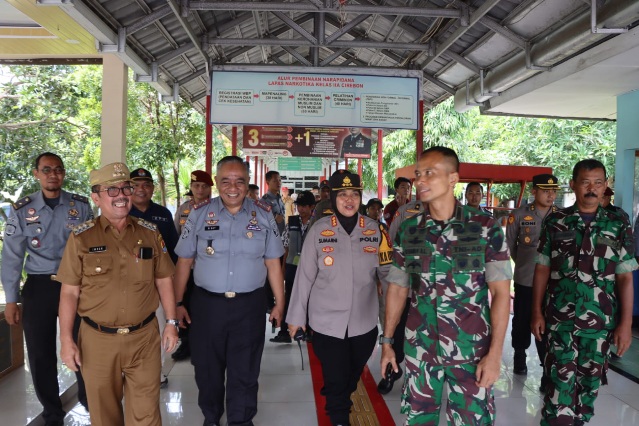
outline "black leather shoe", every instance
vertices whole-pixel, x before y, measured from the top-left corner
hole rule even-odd
[[[391,375],[390,380],[385,379],[387,378],[382,378],[379,382],[377,387],[378,391],[381,395],[385,395],[392,391],[394,383],[397,380],[403,375],[402,368],[398,367],[398,373],[393,372]]]
[[[187,359],[191,356],[190,351],[190,347],[188,343],[182,342],[182,343],[179,347],[171,356],[175,361],[179,361]]]
[[[514,374],[521,375],[527,375],[526,355],[525,351],[521,350],[516,350],[514,357],[514,365],[513,370]]]
[[[290,343],[293,341],[288,333],[279,333],[274,337],[268,340],[271,342],[278,343]]]

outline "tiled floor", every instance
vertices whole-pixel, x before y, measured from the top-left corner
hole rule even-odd
[[[259,411],[254,421],[259,426],[317,426],[313,392],[306,348],[303,349],[305,371],[301,369],[300,353],[296,344],[275,344],[267,341],[272,335],[269,325],[265,330],[266,341],[260,378]],[[496,426],[538,425],[542,400],[538,392],[541,370],[534,354],[529,352],[528,367],[530,372],[526,377],[512,374],[512,351],[508,336],[503,357],[502,373],[495,390],[497,415]],[[198,426],[202,424],[203,418],[197,403],[197,390],[193,377],[193,369],[189,361],[175,363],[168,358],[165,370],[169,377],[169,384],[161,393],[161,405],[163,424],[173,426]],[[596,415],[588,426],[639,426],[639,385],[611,371],[609,375],[610,385],[603,387],[595,406]],[[0,424],[9,426],[42,425],[38,416],[40,408],[34,396],[29,374],[26,368],[13,373],[0,382]],[[401,386],[397,386],[384,398],[397,424],[402,425],[403,417],[399,412]],[[88,415],[80,405],[69,407],[70,412],[65,420],[65,426],[90,425]],[[377,347],[368,364],[374,377],[380,377],[379,351]],[[66,372],[60,375],[61,388],[66,389],[73,384],[73,376]],[[440,426],[447,423],[443,415],[440,419]],[[73,397],[73,387],[66,395]],[[635,339],[634,345],[639,346],[639,340]]]

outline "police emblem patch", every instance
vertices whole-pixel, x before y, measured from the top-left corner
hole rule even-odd
[[[371,246],[365,246],[363,249],[364,252],[369,253],[377,253],[377,249],[375,247]]]
[[[320,234],[325,237],[335,236],[335,232],[331,230],[323,230]]]
[[[334,251],[334,248],[330,246],[326,246],[322,248],[322,252],[329,253]]]
[[[334,262],[334,260],[332,256],[326,256],[324,259],[324,265],[327,266],[332,266]]]
[[[363,231],[362,230],[362,234],[368,236],[376,234],[376,232],[375,230],[367,229]]]

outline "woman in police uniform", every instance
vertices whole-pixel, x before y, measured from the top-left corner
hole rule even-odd
[[[391,261],[392,247],[388,236],[379,223],[357,213],[361,203],[361,192],[360,177],[345,170],[338,170],[330,178],[332,208],[335,214],[318,220],[309,230],[303,247],[286,320],[292,337],[305,322],[308,311],[309,323],[314,331],[313,346],[322,366],[324,385],[322,392],[326,399],[326,411],[333,425],[348,425],[351,404],[350,396],[356,389],[359,378],[376,342],[377,330],[378,305],[376,284],[378,276],[384,280]]]

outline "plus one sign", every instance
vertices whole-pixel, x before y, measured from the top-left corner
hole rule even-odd
[[[299,133],[295,138],[296,139],[299,144],[303,138]]]

